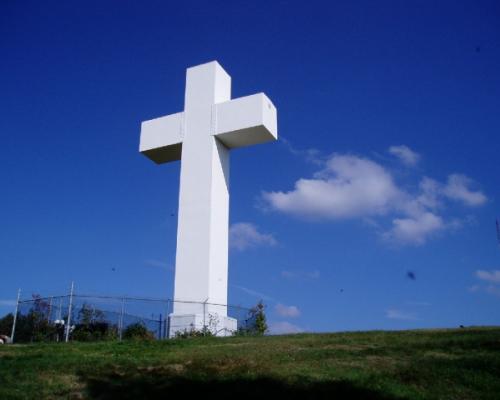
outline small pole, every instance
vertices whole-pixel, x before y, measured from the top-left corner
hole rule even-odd
[[[74,283],[72,280],[71,286],[70,297],[68,310],[68,314],[66,331],[65,342],[67,342],[69,341],[69,337],[71,321],[71,316],[73,299]]]
[[[52,308],[52,303],[53,299],[51,295],[49,302],[48,311],[47,322],[50,324]]]
[[[170,337],[170,302],[171,301],[167,300],[167,314],[168,316],[167,321],[166,334],[166,338],[169,339]]]
[[[165,316],[163,320],[163,339],[167,339],[168,337],[167,327],[169,316],[169,302],[167,299],[166,303]]]
[[[161,340],[162,338],[162,326],[163,324],[162,315],[160,312],[159,317],[159,328],[158,339]]]
[[[61,320],[62,318],[62,297],[60,297],[59,306],[58,316],[58,320]]]
[[[59,297],[59,304],[56,318],[58,322],[56,325],[57,329],[56,343],[63,339],[62,338],[60,334],[60,327],[59,329],[60,322],[62,319],[62,305],[63,297]]]
[[[123,322],[124,315],[125,301],[125,297],[122,298],[122,303],[120,316],[119,323],[119,338],[120,342],[122,340]]]
[[[19,306],[20,297],[21,293],[21,289],[19,287],[18,291],[16,304],[15,311],[13,318],[12,330],[11,333],[11,343],[14,343],[15,330],[16,326],[18,310]]]
[[[203,331],[207,330],[206,329],[206,302],[208,301],[208,297],[203,304]]]

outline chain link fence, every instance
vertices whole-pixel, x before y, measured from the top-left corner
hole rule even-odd
[[[82,341],[119,340],[135,338],[146,339],[165,339],[175,337],[218,335],[217,326],[213,324],[218,315],[209,310],[215,310],[237,321],[237,331],[230,334],[250,332],[255,322],[255,309],[233,306],[208,303],[184,302],[177,302],[167,299],[89,295],[73,293],[67,295],[43,297],[35,294],[29,299],[18,299],[16,311],[12,316],[12,331],[10,340],[17,343]],[[202,323],[182,332],[178,332],[170,326],[169,315],[173,312],[174,306],[185,305],[192,307],[197,305],[203,314]]]

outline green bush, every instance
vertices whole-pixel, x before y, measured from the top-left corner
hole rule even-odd
[[[72,340],[89,342],[87,341],[112,340],[117,338],[117,327],[105,321],[104,316],[104,312],[88,304],[84,303],[78,313],[78,321],[71,335]]]
[[[184,331],[177,331],[175,334],[175,338],[178,339],[184,339],[200,337],[210,337],[214,336],[213,332],[210,330],[208,326],[204,326],[203,328],[198,330],[193,327],[190,330],[184,329]]]
[[[144,324],[140,323],[135,323],[130,325],[123,331],[122,338],[128,340],[132,339],[133,340],[154,340],[155,338],[154,334],[147,329]]]
[[[237,336],[261,336],[268,332],[268,327],[265,313],[264,311],[265,307],[262,301],[259,301],[259,303],[249,311],[249,314],[245,322],[245,326],[240,327],[236,333]]]
[[[13,315],[14,314],[10,313],[1,318],[0,319],[0,335],[5,335],[10,337],[12,328],[13,320]]]
[[[44,342],[53,340],[57,332],[55,327],[50,324],[48,317],[49,303],[36,294],[33,294],[31,308],[25,313],[19,311],[17,317],[15,335],[14,339],[16,343]]]
[[[93,322],[95,323],[81,324],[77,324],[71,335],[71,340],[82,341],[86,341],[113,340],[117,338],[117,327],[106,322]]]

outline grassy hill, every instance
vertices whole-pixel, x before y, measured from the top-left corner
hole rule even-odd
[[[500,328],[469,328],[457,330],[433,330],[390,332],[375,331],[371,332],[324,334],[310,334],[264,337],[206,338],[155,342],[112,342],[0,346],[0,399],[38,399],[75,398],[121,399],[192,398],[250,398],[258,400],[265,395],[302,399],[332,398],[367,399],[500,399]]]

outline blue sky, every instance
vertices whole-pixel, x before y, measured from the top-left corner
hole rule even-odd
[[[262,297],[274,332],[394,329],[498,324],[500,316],[500,248],[496,240],[495,219],[500,217],[500,137],[500,7],[496,1],[433,2],[429,1],[253,2],[18,1],[6,0],[0,4],[0,270],[0,313],[11,311],[16,290],[46,294],[65,293],[73,279],[79,292],[160,297],[172,296],[179,175],[180,163],[157,166],[138,153],[140,121],[182,111],[186,67],[217,59],[233,78],[233,98],[264,91],[278,108],[279,142],[235,150],[231,155],[231,234],[229,301],[233,304],[252,305]]]

